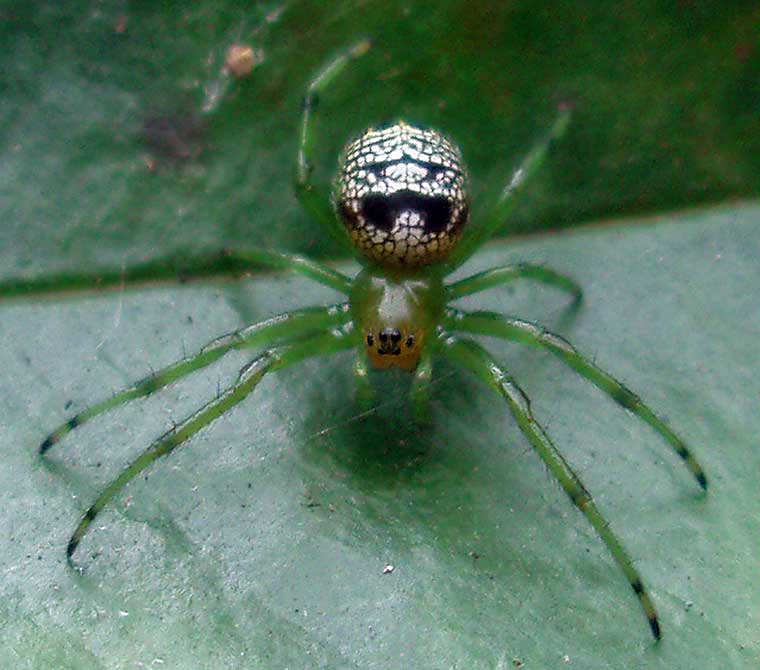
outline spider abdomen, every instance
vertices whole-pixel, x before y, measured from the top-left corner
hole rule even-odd
[[[417,267],[442,261],[459,240],[469,215],[466,172],[459,149],[439,132],[400,122],[380,129],[369,129],[346,147],[336,185],[335,202],[338,213],[346,226],[356,247],[376,264],[397,267]]]

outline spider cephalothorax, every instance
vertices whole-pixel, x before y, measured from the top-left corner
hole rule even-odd
[[[434,277],[423,278],[398,276],[387,277],[368,267],[358,275],[354,283],[350,297],[353,320],[364,339],[365,351],[370,362],[377,370],[398,367],[412,373],[416,368],[430,332],[440,320],[444,306],[442,298],[443,286],[440,278]]]
[[[374,262],[384,265],[414,267],[439,262],[444,259],[460,238],[469,215],[466,172],[459,148],[437,131],[400,122],[377,129],[370,128],[344,149],[342,165],[336,184],[335,201],[337,210],[347,228],[356,247]]]
[[[640,398],[561,338],[530,322],[493,312],[465,312],[453,305],[458,299],[524,277],[568,291],[579,301],[582,291],[573,280],[544,267],[530,264],[501,265],[452,282],[446,278],[472,255],[504,221],[513,206],[515,192],[542,165],[552,142],[563,135],[569,123],[570,110],[561,109],[547,136],[532,149],[477,225],[465,226],[468,219],[467,180],[459,150],[440,133],[399,123],[380,129],[370,129],[348,145],[338,177],[333,201],[341,220],[336,217],[328,197],[312,183],[311,153],[314,137],[312,121],[318,93],[325,89],[349,61],[365,53],[370,45],[365,40],[338,55],[311,82],[304,103],[297,168],[296,192],[306,211],[344,243],[350,238],[363,268],[354,278],[305,257],[258,249],[230,251],[240,265],[291,270],[327,286],[343,296],[341,303],[292,310],[221,336],[196,353],[142,379],[112,397],[88,407],[65,421],[40,444],[43,454],[69,432],[101,414],[135,398],[148,395],[236,350],[260,349],[230,387],[154,441],[106,487],[82,517],[66,548],[69,560],[102,508],[136,476],[251,394],[265,375],[309,358],[354,349],[354,369],[359,402],[369,408],[373,399],[368,368],[398,367],[413,374],[409,398],[416,416],[426,417],[434,357],[443,357],[472,373],[505,401],[525,437],[606,545],[639,600],[655,638],[660,638],[659,621],[652,601],[633,562],[575,472],[533,416],[528,399],[504,365],[472,338],[483,334],[547,350],[654,429],[682,459],[702,488],[708,487],[704,471],[683,441]]]

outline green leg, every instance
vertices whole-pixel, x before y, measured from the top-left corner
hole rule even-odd
[[[303,256],[258,249],[240,249],[227,252],[230,257],[238,260],[241,264],[251,267],[268,267],[273,269],[291,272],[305,276],[321,284],[328,286],[345,295],[350,293],[352,281],[349,277],[329,267]]]
[[[357,400],[362,412],[366,412],[370,410],[374,403],[374,392],[369,375],[369,367],[364,352],[360,351],[356,355],[353,368],[357,394]]]
[[[284,368],[309,357],[333,353],[354,345],[353,341],[341,328],[311,338],[307,341],[267,350],[242,370],[236,383],[230,388],[155,441],[129,465],[108,485],[82,517],[67,546],[67,556],[69,561],[94,520],[107,503],[123,489],[125,485],[137,476],[159,458],[168,454],[198,432],[221,416],[248,396],[267,373]]]
[[[431,348],[429,343],[423,351],[412,382],[410,390],[410,400],[412,404],[412,409],[415,419],[422,424],[429,422],[429,405],[433,367],[432,361]]]
[[[370,47],[370,41],[365,39],[340,53],[324,67],[311,81],[303,101],[303,112],[299,148],[297,159],[295,187],[297,196],[305,210],[326,229],[330,231],[341,244],[351,248],[346,231],[336,217],[328,193],[322,193],[312,181],[313,164],[312,159],[315,134],[313,124],[313,119],[319,100],[319,95],[323,93],[349,62],[365,54]]]
[[[634,414],[649,425],[662,436],[684,462],[702,488],[707,489],[707,479],[702,467],[681,438],[636,395],[621,383],[578,352],[569,342],[533,323],[488,312],[467,313],[455,310],[449,310],[445,319],[447,328],[462,332],[493,336],[519,342],[538,348],[546,349],[558,357],[577,372],[597,386],[620,405]]]
[[[495,203],[485,215],[480,225],[473,226],[451,255],[447,264],[450,271],[464,263],[481,245],[485,243],[504,222],[514,209],[516,203],[515,196],[522,186],[536,174],[544,163],[549,150],[552,144],[563,136],[569,124],[571,113],[570,109],[561,109],[560,113],[545,137],[536,144],[514,172],[510,180],[499,195]]]
[[[337,305],[327,308],[308,308],[279,315],[214,340],[196,354],[181,360],[139,381],[135,384],[117,393],[109,399],[93,405],[72,417],[55,429],[41,444],[39,450],[43,454],[72,430],[101,414],[133,399],[146,396],[183,377],[216,361],[230,350],[266,346],[283,339],[296,339],[327,328],[344,323],[349,319],[348,305]]]
[[[449,337],[443,342],[443,353],[456,363],[468,369],[484,382],[495,390],[505,399],[521,430],[551,472],[560,483],[574,504],[586,517],[606,545],[636,594],[647,618],[654,637],[659,640],[661,635],[657,614],[652,601],[631,559],[619,540],[597,508],[590,494],[576,474],[537,422],[533,418],[528,398],[516,383],[499,367],[494,358],[475,342]]]
[[[534,280],[566,291],[572,294],[576,303],[582,299],[582,288],[572,279],[549,268],[538,265],[525,263],[496,267],[470,276],[447,285],[447,302],[476,293],[523,278]]]
[[[346,276],[326,266],[299,256],[260,249],[244,249],[202,253],[181,251],[127,268],[105,268],[92,273],[80,272],[67,272],[29,279],[8,279],[0,282],[0,299],[17,297],[25,299],[68,291],[101,290],[156,283],[161,281],[196,280],[229,276],[238,276],[244,273],[260,271],[264,268],[293,272],[302,275],[347,295],[350,289],[351,280]]]

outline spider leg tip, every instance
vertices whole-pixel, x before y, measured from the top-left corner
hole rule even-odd
[[[656,616],[652,616],[652,617],[648,619],[652,633],[655,638],[655,640],[659,642],[661,639],[661,631],[660,627],[659,622]]]
[[[78,547],[79,541],[73,537],[69,542],[66,549],[66,553],[67,561],[74,566],[72,559],[72,557]]]
[[[707,490],[708,486],[708,484],[706,476],[703,472],[698,472],[696,475],[697,480],[699,484],[703,490]]]
[[[39,454],[41,455],[48,451],[48,450],[70,431],[78,427],[82,422],[79,415],[75,415],[64,424],[47,436],[40,445],[39,450]]]
[[[47,437],[45,439],[40,445],[38,451],[40,455],[44,454],[58,441],[53,433]]]
[[[372,40],[370,37],[366,37],[356,44],[351,48],[351,57],[359,57],[363,55],[369,51],[372,46]]]
[[[569,97],[561,99],[557,105],[557,110],[562,113],[570,113],[574,112],[577,106],[576,101]]]

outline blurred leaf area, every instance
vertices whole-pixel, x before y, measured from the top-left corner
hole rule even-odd
[[[461,144],[472,173],[475,216],[505,182],[516,163],[552,121],[558,104],[569,102],[577,109],[571,130],[522,199],[517,214],[503,227],[502,235],[565,227],[586,220],[675,208],[750,196],[760,192],[760,84],[759,8],[756,2],[654,1],[623,3],[428,1],[424,2],[152,2],[74,0],[67,2],[3,2],[1,11],[0,138],[0,272],[4,277],[141,262],[180,249],[200,250],[249,244],[336,257],[336,245],[298,209],[291,187],[301,100],[310,77],[336,52],[364,36],[374,41],[369,54],[352,65],[320,101],[316,176],[328,189],[342,145],[369,124],[400,118],[440,128]],[[241,80],[223,74],[225,52],[234,42],[251,45],[255,56],[253,71]]]

